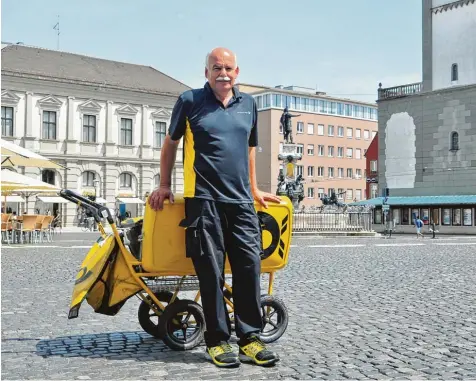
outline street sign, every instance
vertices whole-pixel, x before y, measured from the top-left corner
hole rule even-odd
[[[382,210],[385,210],[383,211],[388,210],[390,209],[390,206],[388,205],[382,205]]]

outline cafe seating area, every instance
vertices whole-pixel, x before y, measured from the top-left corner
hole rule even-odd
[[[54,217],[50,215],[43,215],[27,214],[19,215],[2,213],[1,228],[1,237],[2,243],[11,244],[39,243],[52,242],[55,228]]]

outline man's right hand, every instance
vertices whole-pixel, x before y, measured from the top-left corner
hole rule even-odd
[[[174,203],[174,196],[172,192],[170,187],[164,186],[162,186],[157,189],[156,189],[150,194],[149,199],[149,203],[153,210],[162,210],[163,208],[164,200],[168,199],[170,203]]]

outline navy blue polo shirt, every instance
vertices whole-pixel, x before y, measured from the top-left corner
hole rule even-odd
[[[216,98],[208,82],[200,89],[188,90],[180,95],[173,109],[169,131],[172,140],[178,140],[184,136],[183,158],[184,164],[184,197],[206,199],[219,202],[234,203],[253,202],[250,185],[249,172],[249,147],[254,147],[258,144],[257,121],[257,109],[255,101],[251,95],[239,92],[237,88],[233,88],[234,95],[226,107]]]

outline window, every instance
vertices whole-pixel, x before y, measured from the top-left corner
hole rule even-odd
[[[314,177],[314,166],[308,166],[308,177]]]
[[[56,112],[54,111],[43,111],[43,120],[42,139],[55,140],[56,140]]]
[[[320,199],[324,197],[324,188],[318,188],[318,198]]]
[[[371,137],[370,136],[369,130],[364,130],[364,139],[367,140]]]
[[[344,127],[340,126],[338,126],[338,137],[343,137],[344,135]]]
[[[372,160],[374,161],[370,161],[370,167],[371,173],[377,173],[377,160]]]
[[[333,178],[334,176],[334,169],[333,167],[329,167],[328,170],[328,176],[329,178]]]
[[[451,69],[451,81],[457,81],[458,79],[458,65],[455,63],[453,63]]]
[[[313,156],[314,154],[314,144],[308,144],[308,155]]]
[[[333,157],[334,155],[334,146],[328,146],[328,157]]]
[[[334,136],[334,126],[332,125],[328,125],[328,136]]]
[[[338,147],[337,150],[337,157],[338,157],[342,158],[344,155],[344,147]]]
[[[303,155],[304,151],[304,145],[302,144],[298,144],[297,147],[296,152],[299,154]]]
[[[318,156],[324,156],[324,145],[318,145]]]
[[[2,136],[8,136],[13,137],[13,107],[8,107],[2,106],[1,109],[1,114],[2,132]]]
[[[347,152],[346,154],[347,158],[352,158],[353,156],[353,149],[351,148],[347,148]]]
[[[53,170],[49,170],[47,169],[42,171],[42,181],[49,184],[55,185],[55,173]]]
[[[355,134],[356,139],[361,139],[361,129],[356,129]]]
[[[132,119],[122,118],[121,119],[121,125],[120,144],[123,145],[132,145]]]
[[[94,172],[90,171],[84,171],[82,177],[82,186],[85,187],[93,187],[95,178],[96,177]]]
[[[276,107],[281,108],[281,94],[273,94],[273,99],[272,97],[273,102],[273,106]]]
[[[451,135],[451,146],[450,150],[455,151],[459,149],[459,134],[456,132],[452,132]]]
[[[355,197],[356,201],[360,201],[361,199],[361,191],[360,189],[356,189],[355,192]]]
[[[94,115],[83,115],[83,142],[96,142],[96,116]]]
[[[332,114],[336,114],[337,110],[337,103],[335,102],[331,102],[331,106],[330,113]]]
[[[352,106],[349,104],[345,104],[345,115],[348,116],[352,116]]]
[[[353,191],[352,189],[348,189],[347,188],[346,195],[347,200],[352,200],[353,196]]]
[[[314,198],[314,188],[310,187],[309,189],[308,187],[308,198]]]
[[[356,159],[361,159],[361,149],[357,148],[356,151]]]
[[[344,176],[344,168],[338,168],[338,178],[343,178]]]
[[[304,123],[302,122],[297,122],[297,133],[303,133],[304,127]]]
[[[120,188],[132,188],[132,175],[128,173],[122,173],[120,176]]]
[[[352,138],[353,134],[353,129],[349,127],[347,129],[347,138]]]
[[[314,124],[308,123],[308,134],[314,134]]]
[[[335,188],[328,188],[328,195],[331,195],[335,194]]]
[[[154,148],[162,148],[166,135],[166,122],[156,121],[155,126],[154,144]]]
[[[358,180],[359,179],[362,177],[362,170],[360,169],[356,169],[356,173],[355,176]]]
[[[341,200],[343,199],[344,195],[344,189],[342,188],[338,188],[337,194],[337,198]]]
[[[319,136],[323,136],[324,134],[324,125],[319,124],[318,127],[318,134]]]
[[[371,192],[370,196],[371,198],[375,198],[377,197],[378,189],[378,185],[374,183],[373,183],[371,184],[370,185],[370,194]]]
[[[323,177],[324,175],[324,168],[323,166],[319,166],[318,169],[318,177]]]
[[[341,103],[337,103],[337,114],[340,115],[344,115],[344,105]]]
[[[265,94],[263,97],[263,107],[265,108],[269,108],[271,105],[271,95],[269,94]]]
[[[296,165],[296,176],[300,176],[299,175],[303,176],[303,166],[301,165]]]
[[[352,168],[348,168],[347,171],[347,178],[352,178],[353,176],[353,170]]]

